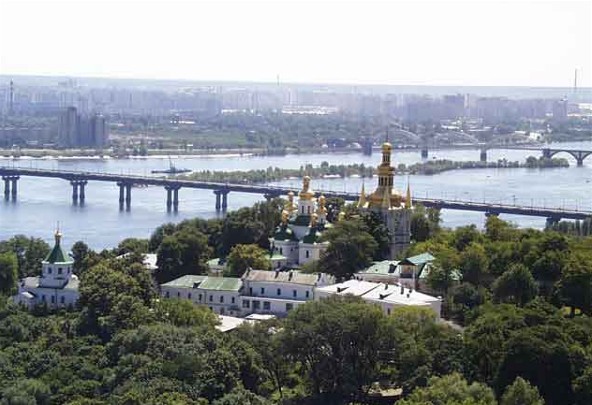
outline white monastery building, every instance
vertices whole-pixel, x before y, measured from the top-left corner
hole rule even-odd
[[[72,273],[73,260],[62,250],[61,243],[61,234],[58,229],[55,234],[55,245],[47,257],[42,263],[42,274],[38,277],[26,277],[20,281],[19,286],[18,294],[13,297],[13,301],[23,305],[30,309],[37,305],[46,305],[50,308],[55,308],[73,306],[77,303],[79,296],[78,288],[79,284],[78,277]]]

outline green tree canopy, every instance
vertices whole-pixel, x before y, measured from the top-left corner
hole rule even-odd
[[[239,244],[232,248],[227,258],[228,276],[240,277],[249,268],[261,270],[271,270],[271,264],[268,252],[254,244],[245,245]]]
[[[544,401],[539,394],[537,388],[532,386],[529,382],[520,377],[517,377],[512,384],[506,388],[501,399],[500,405],[544,405]]]
[[[505,302],[514,303],[518,305],[524,305],[535,297],[537,290],[537,286],[533,276],[525,266],[521,264],[514,264],[496,280],[493,286],[493,291],[495,298],[501,302]]]
[[[470,385],[458,372],[441,377],[431,377],[426,388],[416,388],[409,397],[396,403],[402,405],[425,405],[429,404],[434,405],[498,405],[493,392],[487,385],[475,382]]]

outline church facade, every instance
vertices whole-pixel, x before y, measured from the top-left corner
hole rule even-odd
[[[358,203],[359,211],[373,212],[379,215],[383,222],[389,230],[390,245],[389,250],[389,258],[392,260],[400,253],[404,251],[409,247],[411,232],[411,216],[413,212],[413,207],[409,183],[404,197],[394,186],[395,169],[391,164],[392,145],[386,141],[382,146],[382,160],[377,169],[378,175],[378,185],[374,192],[367,196],[363,186]]]
[[[306,175],[303,179],[303,185],[298,197],[298,202],[294,203],[294,193],[290,192],[288,196],[288,200],[282,212],[282,221],[270,239],[270,243],[275,254],[283,255],[286,259],[287,267],[296,267],[320,259],[321,255],[328,247],[328,242],[321,241],[321,237],[324,230],[331,226],[327,221],[327,209],[325,205],[325,197],[322,195],[317,199],[310,185],[311,178]]]
[[[38,277],[26,277],[19,282],[18,293],[12,298],[15,303],[23,305],[30,309],[38,305],[47,305],[48,308],[52,308],[66,307],[75,305],[78,300],[79,294],[78,290],[79,282],[78,277],[73,274],[73,261],[64,251],[61,246],[61,234],[58,229],[55,234],[55,245],[42,264],[42,274]]]

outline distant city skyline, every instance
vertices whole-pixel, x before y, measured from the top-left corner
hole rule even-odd
[[[462,86],[509,86],[572,87],[576,68],[579,87],[592,87],[592,3],[587,1],[450,2],[440,1],[343,2],[331,1],[218,2],[188,1],[62,1],[0,0],[0,74],[220,81],[285,82],[300,83]]]

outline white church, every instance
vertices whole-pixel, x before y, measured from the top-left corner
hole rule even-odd
[[[61,234],[58,229],[55,234],[55,245],[42,264],[42,274],[38,277],[26,277],[19,282],[18,294],[12,297],[14,302],[25,306],[30,309],[37,305],[46,304],[48,308],[54,308],[74,306],[78,300],[79,294],[78,290],[79,282],[78,277],[73,274],[73,261],[64,251],[61,246]]]
[[[273,249],[273,253],[285,256],[287,267],[295,267],[319,259],[321,255],[327,248],[329,243],[321,240],[322,231],[332,226],[327,220],[327,209],[325,205],[325,197],[321,195],[318,200],[310,186],[310,177],[306,175],[303,179],[303,187],[299,194],[298,203],[294,203],[294,193],[290,192],[288,196],[288,201],[282,212],[282,222],[277,228],[274,234],[270,239],[270,243]]]

